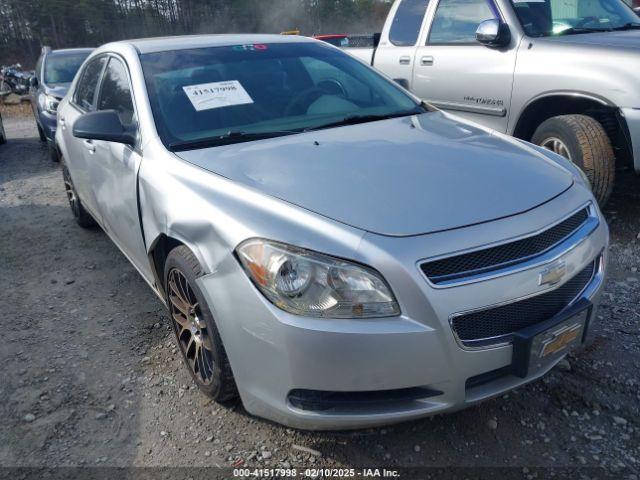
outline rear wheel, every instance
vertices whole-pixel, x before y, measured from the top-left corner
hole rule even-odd
[[[171,321],[181,353],[194,381],[203,392],[218,402],[230,400],[237,396],[237,390],[229,362],[213,316],[196,282],[197,278],[203,275],[200,264],[191,251],[186,246],[178,246],[170,252],[165,263],[165,288]]]
[[[563,115],[550,118],[541,124],[534,133],[532,143],[539,145],[567,158],[584,171],[590,181],[593,192],[600,205],[606,204],[613,187],[615,175],[615,157],[609,138],[600,123],[591,117],[584,115]]]
[[[92,216],[84,208],[81,201],[78,197],[66,164],[62,161],[62,170],[65,189],[71,210],[76,221],[81,227],[86,228],[93,227],[96,223]]]

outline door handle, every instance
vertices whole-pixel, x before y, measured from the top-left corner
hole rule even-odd
[[[96,148],[92,141],[93,140],[84,140],[84,142],[83,142],[88,151],[93,154],[96,150]]]
[[[432,66],[434,63],[434,57],[432,56],[423,56],[422,58],[421,56],[420,64],[423,66]]]
[[[399,63],[402,65],[409,65],[411,62],[411,57],[409,56],[401,56],[399,59]]]
[[[59,119],[59,123],[62,128],[65,129],[66,127],[66,125],[64,117],[60,117]]]

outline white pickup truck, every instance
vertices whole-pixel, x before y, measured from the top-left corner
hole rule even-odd
[[[375,67],[438,108],[452,112],[490,128],[546,147],[566,157],[581,167],[588,177],[598,200],[604,205],[613,188],[616,163],[627,163],[640,171],[640,19],[623,0],[395,0],[380,36],[375,36],[377,47],[350,47],[348,37],[341,43],[346,51]]]

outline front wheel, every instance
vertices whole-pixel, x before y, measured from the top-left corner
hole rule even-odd
[[[563,115],[550,118],[539,126],[532,137],[532,143],[542,146],[566,158],[583,170],[590,181],[594,195],[601,206],[605,205],[612,191],[615,177],[615,156],[608,136],[600,123],[591,117],[584,115]]]
[[[45,135],[44,131],[40,125],[36,122],[36,124],[38,132],[39,139],[41,142],[45,142],[47,141],[47,137]]]
[[[185,246],[178,246],[170,252],[165,263],[165,287],[167,303],[175,336],[183,358],[197,386],[207,395],[216,401],[221,402],[236,398],[237,390],[230,364],[214,319],[203,295],[196,282],[203,274],[200,264],[191,251]]]

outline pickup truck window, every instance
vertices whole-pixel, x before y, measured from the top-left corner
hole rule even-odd
[[[412,46],[416,44],[429,1],[427,0],[402,0],[397,10],[389,32],[389,39],[391,43],[397,46]]]
[[[213,47],[144,54],[140,57],[156,126],[163,143],[170,148],[188,149],[192,145],[226,144],[257,136],[277,136],[325,127],[349,119],[409,115],[426,112],[419,103],[393,83],[351,56],[323,43],[300,42]]]
[[[578,34],[602,31],[623,30],[640,25],[640,18],[621,0],[595,0],[586,2],[581,0],[544,0],[528,1],[512,0],[513,7],[527,35],[537,37],[544,36]]]
[[[433,44],[476,44],[475,33],[478,26],[482,21],[490,19],[497,18],[490,7],[489,0],[440,0],[431,26],[428,43]]]

